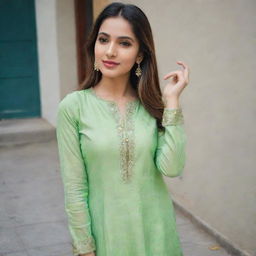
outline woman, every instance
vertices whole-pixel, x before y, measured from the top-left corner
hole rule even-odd
[[[72,237],[73,255],[88,256],[166,256],[182,256],[179,239],[176,229],[175,216],[172,203],[163,176],[176,177],[182,173],[185,163],[185,151],[186,137],[183,126],[184,122],[179,100],[180,93],[188,83],[188,66],[182,62],[178,62],[184,69],[168,73],[164,79],[170,79],[161,93],[159,83],[153,38],[149,22],[142,10],[133,5],[115,2],[109,5],[102,11],[95,23],[87,44],[87,72],[86,79],[79,90],[70,93],[59,103],[57,127],[57,135],[61,169],[65,195],[65,207],[68,217],[68,226]]]

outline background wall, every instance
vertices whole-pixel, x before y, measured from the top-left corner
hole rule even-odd
[[[94,19],[97,18],[97,17],[102,10],[109,2],[108,0],[93,0],[93,13]]]
[[[255,169],[256,163],[255,151],[256,139],[255,132],[256,120],[256,80],[255,76],[256,58],[256,0],[228,0],[224,1],[218,0],[181,0],[163,0],[153,1],[141,0],[123,1],[135,4],[144,10],[151,23],[155,39],[161,82],[164,86],[163,76],[167,73],[180,68],[175,62],[180,59],[190,66],[190,83],[181,95],[181,104],[183,108],[185,120],[185,127],[188,137],[186,166],[182,176],[174,179],[166,178],[173,198],[195,215],[228,238],[235,245],[251,253],[256,253],[255,239],[256,235],[256,173]]]
[[[37,26],[38,48],[40,86],[42,110],[42,117],[48,120],[51,124],[56,125],[56,114],[59,101],[69,92],[77,87],[77,74],[76,51],[75,24],[74,9],[74,5],[73,1],[67,0],[36,0],[36,18]]]
[[[61,99],[68,93],[72,90],[77,89],[78,83],[77,65],[76,46],[76,35],[75,18],[74,1],[66,0],[56,0],[56,9],[57,31],[57,37],[58,53],[59,61],[60,83],[61,83],[60,90]]]

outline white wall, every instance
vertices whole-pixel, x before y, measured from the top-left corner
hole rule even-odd
[[[58,55],[57,42],[56,19],[56,14],[55,1],[47,0],[36,0],[36,12],[37,34],[38,51],[39,65],[39,71],[40,91],[41,97],[42,117],[46,119],[51,123],[54,124],[55,118],[55,110],[60,97],[60,92],[59,88],[60,84]]]
[[[42,117],[54,125],[56,124],[56,114],[59,101],[69,92],[77,87],[77,75],[76,52],[75,29],[75,22],[73,1],[65,0],[36,0],[36,12],[37,34],[38,45],[39,67],[40,91],[41,95]]]
[[[135,4],[142,8],[147,15],[152,25],[156,46],[161,82],[164,86],[163,75],[180,67],[174,61],[181,60],[187,63],[190,68],[190,83],[181,95],[181,104],[183,108],[185,120],[185,128],[188,136],[187,153],[187,162],[183,176],[175,179],[166,179],[174,199],[196,216],[200,218],[226,237],[235,245],[241,249],[251,253],[256,252],[256,206],[255,202],[256,194],[256,152],[255,148],[256,142],[255,128],[256,124],[256,80],[255,76],[256,58],[256,0],[228,0],[224,1],[218,0],[207,1],[203,0],[160,0],[156,1],[140,0],[122,1]]]
[[[58,35],[57,39],[59,60],[60,84],[61,82],[60,91],[61,98],[63,98],[65,95],[73,90],[77,89],[78,83],[77,63],[76,40],[75,14],[74,5],[74,1],[66,0],[56,0],[57,24],[57,31]]]

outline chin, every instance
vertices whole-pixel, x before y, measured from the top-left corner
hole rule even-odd
[[[123,73],[117,72],[113,70],[114,71],[104,71],[102,72],[101,70],[102,76],[103,76],[107,78],[114,78],[121,77],[127,75],[127,73]]]

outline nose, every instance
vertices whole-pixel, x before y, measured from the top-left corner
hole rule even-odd
[[[116,50],[114,44],[115,43],[110,43],[108,48],[106,52],[107,57],[111,58],[112,57],[116,56]]]

